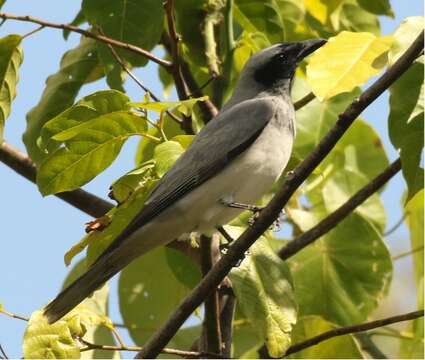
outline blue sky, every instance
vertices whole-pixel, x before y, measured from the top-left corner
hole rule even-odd
[[[84,235],[84,223],[90,220],[89,216],[51,196],[42,199],[35,186],[0,163],[0,197],[2,201],[1,218],[2,247],[0,253],[0,302],[7,310],[28,316],[36,309],[41,307],[57,293],[68,270],[64,265],[62,255]],[[80,39],[74,33],[66,43],[60,31],[53,29],[46,29],[25,40],[23,44],[25,59],[20,71],[20,79],[17,97],[13,104],[12,113],[6,123],[5,140],[25,152],[21,137],[26,125],[25,115],[37,103],[44,88],[44,83],[47,76],[56,71],[63,52],[75,46]],[[56,22],[69,22],[80,6],[80,1],[26,0],[10,0],[3,7],[3,11],[21,15],[29,14]],[[84,188],[103,197],[107,194],[109,186],[115,179],[134,166],[133,156],[137,140],[133,139],[126,144],[117,161],[106,171]],[[371,123],[380,134],[390,159],[394,160],[397,156],[387,137],[388,94],[384,94],[364,112],[363,117]],[[18,357],[22,355],[21,345],[25,322],[0,316],[0,343],[11,357]],[[383,34],[391,34],[404,17],[423,14],[422,0],[392,0],[392,4],[396,15],[396,19],[382,18]],[[401,217],[400,198],[405,186],[402,176],[398,175],[387,187],[382,196],[388,213],[388,225],[394,224]],[[398,262],[391,296],[397,296],[396,288],[402,283],[410,286],[410,260],[406,259]],[[156,94],[161,94],[156,66],[150,65],[135,72]],[[408,233],[404,226],[386,240],[393,254],[409,248]],[[32,24],[9,21],[0,28],[0,37],[13,33],[23,34],[35,28]],[[414,309],[414,296],[388,302],[390,307],[401,311]],[[133,100],[139,100],[143,95],[138,87],[131,81],[127,81],[126,88],[129,95]],[[107,87],[102,80],[84,87],[79,97]],[[120,320],[116,296],[111,300],[111,316],[114,321]],[[116,279],[112,283],[112,293],[116,287]]]

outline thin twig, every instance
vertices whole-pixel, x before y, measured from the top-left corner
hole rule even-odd
[[[397,230],[403,223],[405,219],[409,213],[407,210],[397,222],[396,224],[395,224],[382,235],[387,236],[388,236]]]
[[[386,318],[365,323],[361,324],[333,329],[294,345],[290,346],[288,350],[286,351],[285,356],[295,353],[318,344],[319,343],[334,337],[340,336],[348,334],[361,332],[369,330],[391,324],[419,318],[424,316],[424,312],[425,311],[421,310]]]
[[[305,96],[294,103],[294,109],[297,110],[301,109],[303,107],[315,99],[315,96],[312,91]]]
[[[349,215],[351,214],[353,210],[365,201],[383,186],[388,181],[401,170],[401,162],[399,158],[381,173],[355,194],[336,210],[326,217],[313,227],[285,245],[280,249],[278,254],[283,261],[294,255],[308,245],[312,243],[337,225]]]
[[[294,193],[334,147],[362,111],[377,98],[407,70],[423,48],[423,31],[405,53],[370,87],[343,112],[334,126],[324,137],[310,155],[306,157],[287,179],[269,203],[261,212],[253,225],[246,229],[240,237],[232,243],[228,251],[215,265],[211,270],[191,292],[186,296],[172,315],[152,336],[145,345],[144,349],[135,356],[139,358],[152,358],[157,356],[161,350],[171,339],[186,320],[208,295],[211,288],[217,287],[230,271],[234,265],[241,259],[250,247],[272,224],[278,217],[281,211]]]
[[[45,28],[45,27],[46,26],[42,25],[41,26],[21,36],[22,39],[24,39],[36,33]]]
[[[75,207],[96,218],[101,217],[113,207],[112,204],[82,189],[75,190],[56,194],[54,195]],[[0,162],[2,162],[30,181],[36,184],[36,168],[32,161],[24,154],[17,149],[4,142],[0,146]]]
[[[6,353],[1,344],[0,345],[0,351],[2,355],[2,358],[5,359],[9,359]]]
[[[212,288],[204,303],[205,306],[203,340],[204,346],[202,350],[219,354],[221,353],[221,333],[219,311],[219,304],[218,293],[215,288]],[[201,270],[204,277],[209,272],[213,265],[213,253],[212,246],[213,238],[211,238],[201,235],[200,240]]]
[[[28,322],[29,320],[30,319],[24,316],[20,315],[7,311],[3,308],[0,308],[0,314],[3,314],[9,317],[17,319]]]
[[[119,48],[125,49],[140,55],[166,68],[171,68],[172,63],[166,60],[162,59],[143,49],[137,46],[114,39],[88,31],[72,25],[67,24],[55,23],[47,21],[34,17],[26,15],[22,16],[4,13],[0,13],[0,18],[5,20],[7,19],[35,23],[47,27],[60,29],[78,33],[86,37],[91,38],[104,43],[112,45]]]
[[[136,346],[119,346],[111,345],[95,344],[82,339],[79,340],[86,346],[80,349],[81,352],[89,351],[95,349],[107,350],[112,351],[141,351],[144,347]],[[218,354],[206,352],[202,352],[188,351],[170,348],[165,348],[160,352],[162,353],[171,355],[175,355],[187,358],[200,358],[204,357],[215,358],[220,358],[222,357]]]
[[[142,88],[145,92],[149,94],[152,99],[157,102],[161,102],[161,99],[154,94],[150,89],[146,87],[128,67],[116,51],[112,45],[108,44],[107,44],[112,54],[115,59],[120,65],[125,72],[135,81],[138,86]],[[180,124],[184,121],[170,111],[166,109],[166,113],[175,121]]]
[[[394,261],[398,260],[407,256],[409,256],[417,252],[422,251],[423,251],[424,247],[423,245],[422,245],[415,248],[405,252],[403,252],[392,257],[392,261]]]

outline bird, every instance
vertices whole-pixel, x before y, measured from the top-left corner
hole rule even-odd
[[[159,181],[150,194],[141,210],[123,231],[89,267],[87,271],[62,291],[43,310],[50,325],[60,319],[135,259],[156,247],[164,245],[185,234],[193,232],[210,234],[236,217],[243,211],[243,206],[236,207],[232,204],[254,204],[268,191],[283,172],[290,158],[295,135],[295,113],[290,93],[296,70],[301,61],[326,43],[325,39],[312,39],[299,42],[290,42],[274,44],[252,55],[242,70],[232,95],[215,118],[208,122],[195,137],[190,146]]]

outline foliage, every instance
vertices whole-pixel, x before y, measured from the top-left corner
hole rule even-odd
[[[291,170],[312,152],[338,120],[339,116],[361,93],[361,86],[397,61],[422,30],[422,17],[405,18],[393,35],[381,36],[378,16],[395,16],[388,0],[233,0],[175,0],[175,26],[181,38],[178,49],[182,58],[174,59],[169,26],[161,1],[85,0],[71,24],[77,26],[88,22],[89,31],[150,51],[161,46],[163,58],[178,63],[182,68],[160,68],[159,76],[166,94],[182,75],[193,93],[192,83],[204,84],[211,75],[220,75],[198,95],[167,102],[156,101],[149,91],[132,100],[125,92],[125,79],[130,69],[146,66],[148,59],[130,50],[116,47],[118,56],[112,53],[108,44],[82,36],[79,45],[63,54],[58,71],[48,77],[39,101],[27,115],[27,126],[23,138],[29,157],[37,166],[37,186],[43,196],[76,190],[104,172],[117,158],[125,142],[131,137],[140,137],[133,170],[117,175],[108,195],[118,203],[104,216],[89,224],[88,233],[64,255],[68,266],[76,255],[86,251],[86,259],[76,264],[65,282],[69,283],[85,270],[127,226],[142,208],[152,189],[190,145],[194,135],[186,129],[199,130],[208,120],[203,111],[207,101],[220,105],[229,98],[245,63],[253,53],[278,42],[324,37],[329,42],[299,66],[291,95],[297,101],[312,91],[315,98],[297,111],[297,135],[287,172]],[[243,358],[258,357],[264,344],[270,356],[282,357],[290,346],[333,328],[361,323],[370,317],[387,294],[392,278],[393,263],[385,241],[386,211],[379,190],[336,227],[284,263],[275,253],[287,242],[269,231],[260,237],[240,265],[234,268],[229,275],[237,301],[233,332],[233,356]],[[364,118],[356,120],[335,147],[296,193],[286,207],[286,224],[294,237],[306,231],[331,214],[390,164],[380,136]],[[161,325],[201,278],[197,257],[186,254],[200,253],[191,234],[182,241],[190,248],[187,253],[166,247],[160,247],[142,256],[123,270],[119,278],[118,299],[124,324],[135,343],[142,346]],[[423,247],[423,95],[423,55],[390,87],[388,134],[392,144],[400,154],[407,195],[403,204],[413,250]],[[23,340],[24,358],[110,358],[119,356],[117,351],[95,350],[82,352],[86,342],[113,346],[115,330],[108,316],[109,289],[105,285],[62,319],[50,326],[39,309],[31,315]],[[22,61],[21,35],[10,35],[0,39],[0,138],[15,95],[19,68]],[[345,335],[293,354],[291,358],[367,358],[353,336]],[[400,340],[400,357],[423,357],[423,320],[414,320],[407,329],[412,338]],[[203,330],[197,321],[204,316],[198,311],[191,327],[181,328],[169,346],[189,350],[202,344]],[[418,308],[423,308],[423,249],[413,254]],[[83,86],[105,77],[110,88],[79,98]],[[225,229],[236,239],[246,228],[248,216],[244,213]],[[280,182],[258,202],[266,204]],[[65,41],[69,34],[65,28]]]

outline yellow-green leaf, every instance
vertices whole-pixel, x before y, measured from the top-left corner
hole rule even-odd
[[[23,54],[21,46],[20,48],[21,38],[19,35],[10,35],[0,39],[0,142],[2,142],[5,120],[10,113],[11,108],[11,104],[16,95],[16,87],[18,80],[18,70],[23,60]]]
[[[371,77],[379,73],[386,64],[386,54],[390,48],[393,41],[392,36],[378,37],[370,33],[358,33],[343,31],[335,37],[329,39],[328,43],[314,53],[307,67],[307,80],[316,96],[321,100],[327,99],[341,93],[348,92],[363,84]]]
[[[195,104],[200,101],[204,101],[208,99],[208,96],[202,96],[204,97],[190,99],[181,101],[171,102],[146,102],[132,103],[130,104],[132,107],[145,109],[146,110],[151,110],[156,112],[161,113],[168,109],[175,109],[187,116],[191,114],[192,109]]]

